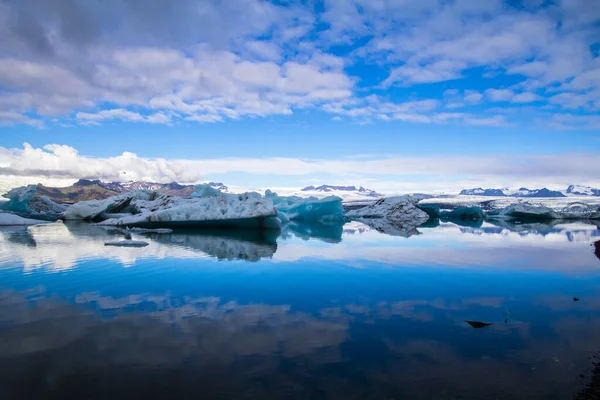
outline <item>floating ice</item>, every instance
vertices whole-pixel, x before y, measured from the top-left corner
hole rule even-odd
[[[133,240],[128,239],[128,240],[115,241],[105,242],[104,245],[107,246],[130,247],[144,247],[149,245],[149,243],[148,242]]]
[[[9,200],[0,204],[0,209],[8,211],[30,215],[45,216],[50,219],[56,219],[69,207],[66,205],[58,204],[45,196],[35,196],[37,191],[37,185],[28,185],[28,186],[16,188],[11,190],[3,196],[9,199]]]
[[[279,196],[268,189],[265,193],[265,198],[272,200],[274,205],[277,210],[279,219],[284,223],[289,221],[312,222],[342,221],[344,217],[342,203],[342,198],[335,196],[330,196],[320,199],[313,197],[304,198],[296,196]]]
[[[440,216],[440,207],[436,205],[430,204],[417,204],[417,207],[426,213],[427,213],[430,218],[439,218]]]
[[[225,227],[242,228],[280,229],[280,223],[271,200],[264,198],[257,193],[229,194],[221,193],[217,196],[199,197],[188,199],[152,192],[138,191],[100,201],[90,201],[77,203],[64,214],[65,219],[79,219],[100,221],[100,225],[124,226],[146,228]]]
[[[0,226],[26,225],[35,225],[45,223],[50,223],[50,221],[31,219],[24,218],[14,214],[8,213],[0,213]]]
[[[513,204],[501,210],[497,211],[488,212],[488,218],[504,218],[522,220],[540,220],[563,219],[600,219],[600,212],[596,206],[585,204],[586,203],[573,202],[561,208],[557,208],[553,209],[545,206],[536,206],[524,203]]]
[[[444,211],[440,213],[440,218],[447,220],[454,221],[456,220],[461,221],[481,221],[484,219],[485,215],[483,211],[480,207],[474,206],[472,207],[460,207],[450,211]]]
[[[427,221],[429,218],[428,214],[415,206],[415,200],[410,196],[399,196],[395,197],[382,198],[372,205],[362,208],[350,211],[346,213],[347,217],[352,219],[365,218],[385,218],[399,224],[409,224],[416,227]]]

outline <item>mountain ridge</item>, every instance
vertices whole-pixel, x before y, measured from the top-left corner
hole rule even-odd
[[[570,185],[563,191],[549,189],[545,187],[540,189],[530,189],[523,187],[516,190],[512,190],[507,188],[497,189],[499,188],[490,188],[484,189],[480,187],[469,189],[464,189],[460,191],[459,195],[485,196],[496,197],[507,197],[530,198],[549,197],[556,198],[574,196],[600,196],[600,190],[586,186],[578,185]]]

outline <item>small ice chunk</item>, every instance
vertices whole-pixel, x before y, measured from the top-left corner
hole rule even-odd
[[[0,213],[0,226],[28,225],[34,225],[48,223],[52,223],[50,221],[31,219],[24,218],[14,214],[6,213]]]
[[[105,242],[104,245],[107,246],[132,247],[144,247],[149,245],[149,243],[144,241],[131,240],[129,239],[127,240],[115,241]]]

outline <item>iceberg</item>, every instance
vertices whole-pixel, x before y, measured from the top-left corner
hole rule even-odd
[[[7,213],[0,213],[0,226],[4,226],[35,225],[45,223],[50,223],[51,221],[32,219],[24,218],[19,216],[15,214]]]
[[[417,204],[417,208],[418,208],[427,213],[430,218],[439,218],[440,216],[440,207],[436,205],[432,204]]]
[[[272,201],[277,211],[279,219],[284,223],[291,221],[305,222],[309,223],[318,222],[326,222],[343,221],[344,217],[344,213],[341,198],[336,196],[330,196],[320,199],[313,197],[304,198],[296,196],[279,196],[268,189],[265,193],[265,198]]]
[[[189,199],[146,191],[136,191],[102,200],[96,200],[77,203],[68,209],[63,215],[65,219],[100,221],[98,225],[135,227],[151,229],[162,228],[191,228],[214,227],[270,229],[280,229],[280,222],[272,202],[256,193],[230,194],[220,193],[215,196],[196,197]]]
[[[416,200],[410,196],[397,196],[395,197],[389,197],[381,199],[372,205],[358,209],[346,212],[346,217],[353,219],[363,218],[367,219],[372,218],[384,218],[393,221],[397,224],[410,224],[414,226],[418,226],[424,223],[429,219],[429,215],[415,206]]]
[[[517,203],[500,210],[492,211],[488,212],[488,218],[501,218],[523,220],[545,220],[560,219],[559,214],[550,208],[542,206],[534,206],[522,203]]]
[[[483,211],[480,207],[475,206],[471,207],[460,207],[450,211],[444,211],[440,213],[440,217],[442,220],[457,221],[482,221],[486,217]]]
[[[36,196],[37,190],[37,185],[28,185],[28,186],[16,188],[3,195],[3,197],[10,199],[0,205],[0,209],[7,211],[44,218],[56,220],[68,207],[68,205],[58,204],[45,196]]]
[[[600,212],[596,206],[577,202],[572,202],[561,208],[551,208],[543,206],[539,206],[522,203],[513,204],[501,210],[494,210],[487,213],[488,218],[501,218],[523,220],[541,220],[564,219],[600,219]]]
[[[369,206],[347,212],[346,217],[360,222],[382,233],[394,236],[408,237],[419,234],[416,228],[428,221],[430,217],[427,213],[416,206],[416,201],[411,195],[384,198]]]

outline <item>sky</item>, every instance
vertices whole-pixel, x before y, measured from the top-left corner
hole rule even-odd
[[[473,187],[547,187],[560,190],[573,183],[600,187],[600,1],[594,0],[307,0],[303,1],[229,0],[156,0],[151,3],[135,0],[0,0],[0,190],[31,183],[66,186],[81,178],[115,181],[139,180],[188,183],[215,181],[248,189],[295,188],[318,184],[358,184],[385,193],[402,193],[418,191],[451,192]]]

